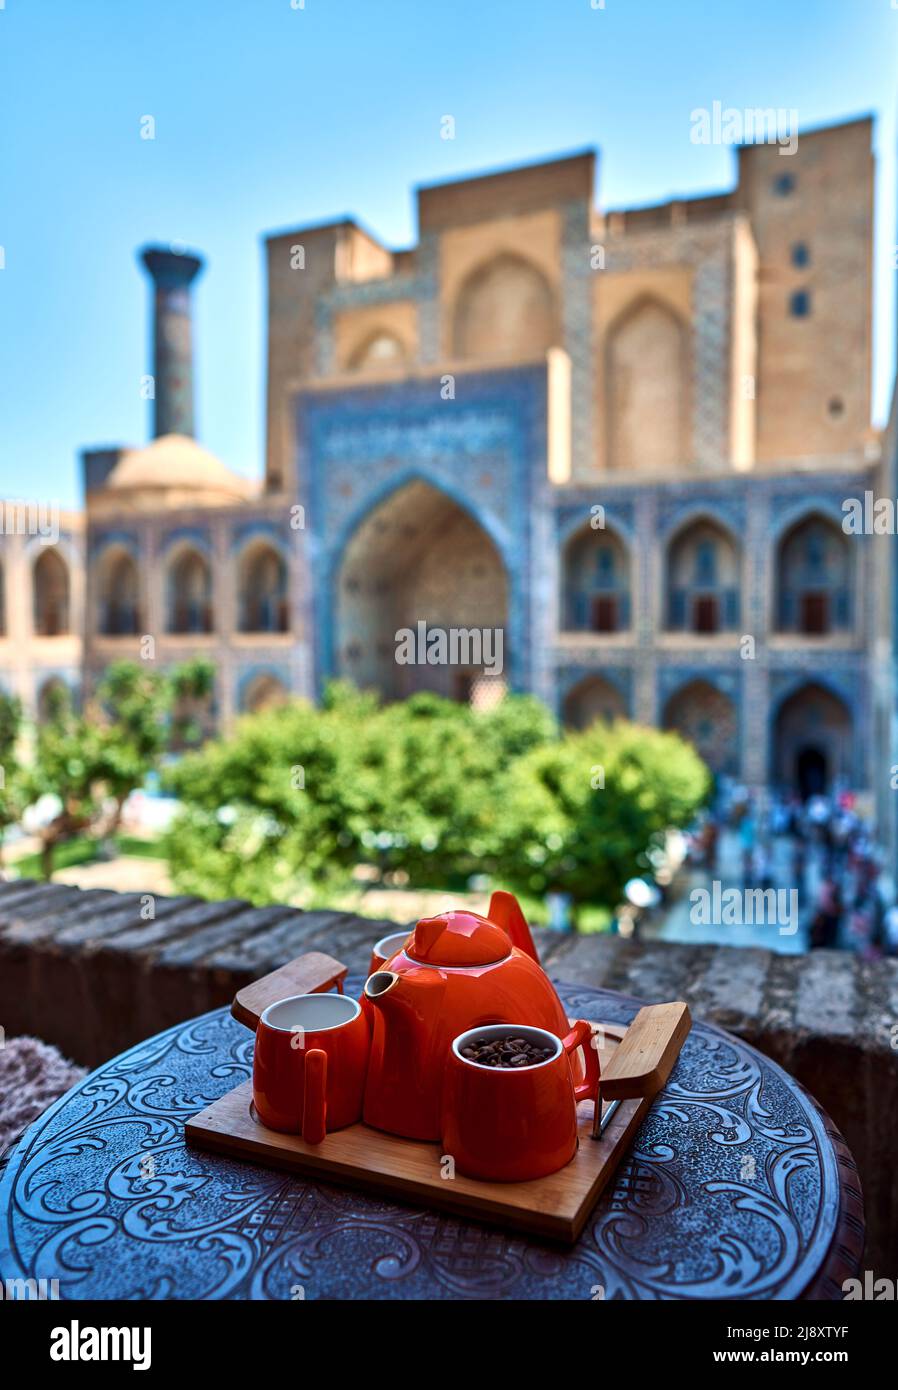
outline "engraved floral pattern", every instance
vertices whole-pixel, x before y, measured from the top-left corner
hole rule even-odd
[[[832,1241],[840,1194],[834,1151],[814,1106],[780,1069],[745,1044],[710,1026],[695,1024],[669,1084],[656,1103],[576,1246],[565,1249],[347,1190],[186,1148],[183,1121],[250,1075],[251,1035],[222,1009],[152,1038],[93,1072],[33,1125],[8,1158],[0,1190],[0,1277],[59,1278],[61,1298],[533,1298],[785,1298],[797,1296],[816,1274]],[[633,1002],[600,990],[560,985],[569,1014],[626,1023],[636,1009]]]

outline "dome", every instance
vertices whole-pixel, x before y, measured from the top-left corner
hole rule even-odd
[[[187,436],[171,434],[159,437],[146,447],[130,450],[121,457],[106,481],[105,490],[129,493],[171,491],[181,493],[212,494],[207,500],[214,501],[246,499],[253,490],[248,482],[232,472],[216,457]]]

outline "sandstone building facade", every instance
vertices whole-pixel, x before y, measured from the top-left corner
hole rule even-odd
[[[141,635],[152,634],[160,662],[208,654],[218,667],[213,723],[293,693],[315,698],[331,676],[346,676],[391,698],[428,687],[461,699],[489,700],[502,686],[535,692],[574,725],[617,714],[683,731],[717,770],[754,785],[875,790],[874,692],[879,580],[873,539],[844,534],[842,502],[879,485],[879,443],[870,425],[873,194],[872,123],[866,119],[801,134],[794,155],[767,144],[739,148],[737,181],[729,192],[633,210],[598,211],[594,152],[417,190],[418,244],[394,251],[350,219],[267,237],[267,452],[264,483],[250,487],[193,441],[189,294],[200,262],[159,249],[144,254],[155,297],[155,438],[147,448],[91,450],[84,455],[86,510],[58,550],[72,589],[65,651],[31,629],[2,639],[0,674],[35,708],[48,678],[91,681],[111,658],[136,654]],[[502,628],[505,669],[397,665],[395,633],[421,620],[436,628]],[[27,544],[13,564],[32,564]]]

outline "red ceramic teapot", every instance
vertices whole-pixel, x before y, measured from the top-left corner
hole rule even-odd
[[[469,911],[452,911],[419,921],[405,946],[365,982],[364,997],[369,1001],[373,1035],[364,1105],[365,1123],[415,1140],[440,1139],[442,1080],[452,1039],[471,1028],[488,1023],[513,1023],[545,1029],[564,1037],[571,1027],[555,990],[541,966],[521,908],[511,893],[495,892],[491,899],[488,918]],[[575,1083],[582,1079],[582,1064],[575,1060]]]

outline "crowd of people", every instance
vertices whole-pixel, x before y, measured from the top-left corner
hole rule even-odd
[[[869,958],[898,954],[898,906],[887,894],[882,855],[857,807],[854,795],[846,790],[827,796],[770,798],[762,810],[745,790],[734,786],[721,793],[694,840],[696,856],[713,876],[717,869],[720,833],[725,826],[733,828],[738,838],[743,888],[794,887],[798,893],[801,918],[806,929],[809,948],[837,948],[857,951]],[[787,863],[783,866],[785,840]]]

